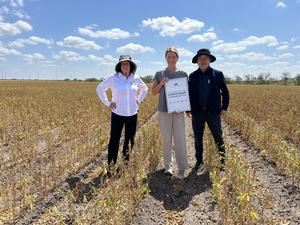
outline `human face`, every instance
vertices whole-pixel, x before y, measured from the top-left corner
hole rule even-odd
[[[166,61],[168,65],[168,67],[172,67],[170,68],[176,67],[176,64],[178,60],[178,58],[176,54],[176,53],[170,51],[168,52],[167,53],[165,59],[166,57]]]
[[[199,57],[198,55],[197,63],[200,69],[204,71],[205,70],[209,67],[211,60],[210,56],[206,55],[200,55]]]
[[[121,70],[122,74],[127,75],[129,75],[130,71],[130,62],[128,61],[124,61],[122,62],[121,63]]]

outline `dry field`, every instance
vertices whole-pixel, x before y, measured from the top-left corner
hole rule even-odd
[[[218,162],[211,136],[207,131],[205,137],[205,168],[209,178],[201,185],[203,174],[190,174],[187,178],[183,189],[178,192],[181,187],[175,179],[166,180],[161,171],[161,144],[160,135],[155,114],[157,99],[149,93],[140,108],[138,131],[133,156],[128,166],[121,165],[121,174],[110,179],[105,179],[105,158],[110,126],[110,112],[100,102],[95,91],[97,83],[92,82],[36,81],[0,81],[0,224],[232,224],[296,224],[300,219],[300,149],[300,86],[283,86],[229,85],[231,100],[229,111],[223,121],[225,142],[227,147],[228,159],[225,172],[217,170]],[[186,129],[190,164],[192,168],[194,162],[193,140],[189,118]],[[215,206],[209,209],[201,206],[204,202]]]

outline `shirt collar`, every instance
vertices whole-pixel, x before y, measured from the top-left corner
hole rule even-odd
[[[170,70],[169,72],[166,66],[165,71],[165,72],[171,74]],[[176,67],[175,71],[172,73],[175,73],[179,71],[180,70]]]
[[[128,78],[129,79],[125,79],[127,78],[120,72],[117,73],[118,77],[120,77],[122,79],[126,80],[132,79],[134,76],[135,75],[131,73]]]
[[[212,69],[210,66],[209,66],[205,72],[201,72],[203,71],[198,67],[198,72],[202,74],[205,73],[210,73]]]

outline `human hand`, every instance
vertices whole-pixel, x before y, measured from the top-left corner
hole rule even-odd
[[[226,115],[226,111],[225,110],[221,110],[220,114],[222,118],[223,117]]]
[[[169,80],[169,78],[165,77],[161,80],[160,84],[163,85],[165,85]]]
[[[116,107],[116,103],[115,102],[111,102],[109,106],[110,109],[114,110]]]
[[[186,115],[190,118],[192,118],[192,116],[191,112],[187,112]]]

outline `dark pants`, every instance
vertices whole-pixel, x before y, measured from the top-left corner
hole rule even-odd
[[[124,125],[125,125],[125,136],[123,148],[123,156],[126,161],[130,160],[129,159],[129,141],[131,145],[131,149],[133,148],[134,142],[134,138],[136,133],[137,119],[137,114],[136,114],[132,116],[121,116],[116,114],[112,112],[111,117],[111,127],[110,138],[108,148],[108,165],[115,164],[117,161],[119,146],[120,139],[121,135]]]
[[[204,133],[205,123],[207,123],[216,145],[218,149],[219,153],[222,157],[220,162],[224,162],[225,153],[225,149],[224,144],[222,133],[221,120],[220,114],[212,113],[211,113],[207,111],[200,111],[202,112],[192,114],[192,125],[194,134],[195,144],[195,151],[196,151],[195,155],[198,163],[202,163],[203,161],[203,137]]]

